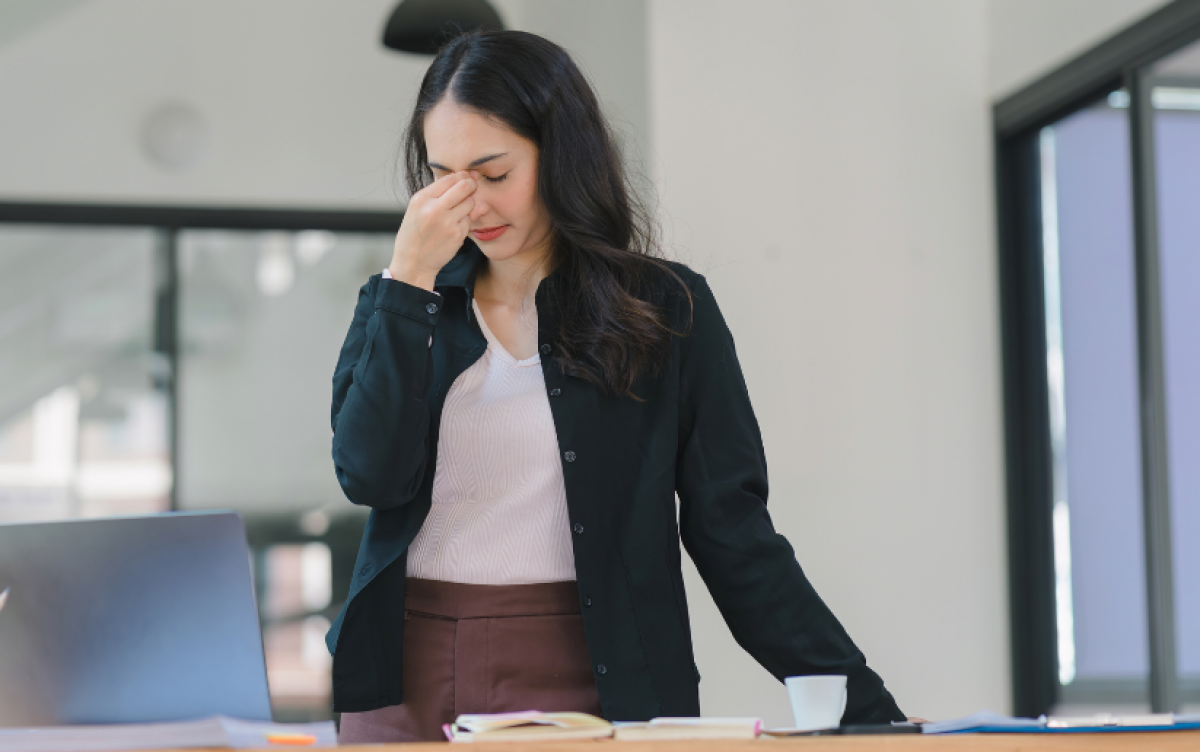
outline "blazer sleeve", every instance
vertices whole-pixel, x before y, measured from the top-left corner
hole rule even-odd
[[[440,314],[441,298],[436,294],[403,282],[372,276],[359,292],[354,314],[334,371],[331,422],[333,431],[332,454],[337,478],[347,498],[354,503],[382,510],[398,508],[414,498],[423,480],[428,458],[429,409],[426,400],[431,370],[430,340]]]
[[[680,440],[676,485],[680,501],[680,537],[737,642],[776,678],[810,674],[845,674],[848,678],[848,697],[843,723],[882,723],[905,718],[879,676],[868,667],[864,657],[805,576],[788,541],[775,530],[766,507],[768,486],[765,453],[731,335],[706,280],[699,275],[693,290],[693,326],[680,345]]]

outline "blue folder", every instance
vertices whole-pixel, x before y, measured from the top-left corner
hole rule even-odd
[[[1113,732],[1149,732],[1191,730],[1200,729],[1200,715],[1161,714],[1157,715],[1120,716],[1104,715],[1081,718],[1068,718],[1042,717],[1037,719],[1003,716],[987,710],[967,717],[945,721],[931,722],[923,725],[923,733],[930,734],[982,733],[1082,733]]]

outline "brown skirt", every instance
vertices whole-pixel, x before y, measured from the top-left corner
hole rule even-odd
[[[480,585],[407,578],[403,647],[402,704],[371,711],[341,714],[339,744],[356,744],[446,740],[441,727],[461,714],[509,712],[523,710],[578,711],[602,715],[587,647],[575,581],[517,585]]]

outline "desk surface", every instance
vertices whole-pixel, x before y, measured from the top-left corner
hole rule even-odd
[[[599,740],[557,743],[543,742],[525,744],[495,743],[469,746],[501,752],[527,749],[545,752],[724,752],[728,750],[769,752],[774,749],[784,752],[864,752],[883,749],[888,752],[1062,752],[1133,750],[1140,752],[1200,752],[1200,730],[1143,733],[1129,732],[1049,734],[975,734],[926,736],[918,735],[880,735],[804,737],[777,739],[762,737],[753,741],[617,742],[610,740]],[[354,746],[346,748],[368,752],[396,752],[446,750],[444,742],[423,744]],[[459,750],[469,745],[454,745]],[[599,744],[613,749],[597,748]]]
[[[496,752],[515,752],[519,750],[535,750],[539,752],[718,752],[734,751],[741,752],[779,750],[783,752],[866,752],[871,749],[889,752],[1059,752],[1106,752],[1120,750],[1136,750],[1140,752],[1200,752],[1200,730],[1144,733],[1128,732],[1041,734],[974,734],[929,736],[909,735],[872,735],[840,737],[804,737],[784,739],[761,738],[753,741],[621,742],[602,740],[570,742],[496,743],[469,745],[455,745],[455,749],[481,749]],[[357,745],[343,748],[365,752],[428,752],[447,749],[447,743],[423,743],[419,744]],[[597,745],[612,746],[610,751]],[[200,752],[194,749],[178,752]],[[305,747],[291,747],[299,751]]]

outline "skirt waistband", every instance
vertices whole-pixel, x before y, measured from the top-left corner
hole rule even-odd
[[[455,619],[559,615],[580,613],[579,595],[576,581],[507,585],[486,585],[461,583],[410,577],[406,579],[406,610]]]

